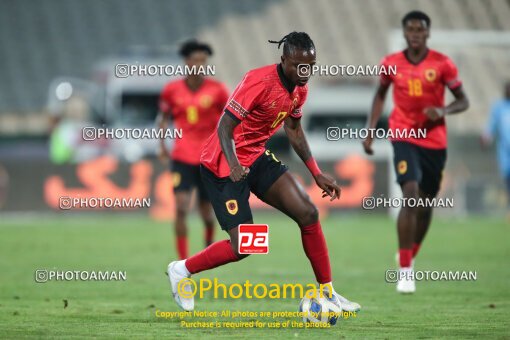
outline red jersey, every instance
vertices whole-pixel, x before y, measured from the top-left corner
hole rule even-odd
[[[215,80],[206,77],[203,82],[196,91],[191,91],[183,78],[179,80],[168,83],[164,88],[160,97],[160,111],[172,117],[176,128],[182,129],[182,139],[176,139],[171,155],[172,159],[189,164],[196,165],[200,164],[200,159],[201,147],[206,138],[214,131],[228,98],[228,92],[224,84]]]
[[[458,72],[454,63],[446,56],[436,51],[429,49],[425,58],[417,64],[410,63],[403,51],[386,56],[381,63],[387,70],[390,65],[396,66],[397,75],[381,75],[381,84],[388,85],[393,82],[393,97],[394,107],[389,118],[389,127],[396,137],[396,130],[426,129],[426,138],[391,139],[397,141],[406,141],[423,147],[435,149],[443,149],[447,147],[446,124],[444,117],[434,122],[425,117],[424,110],[430,107],[444,107],[445,86],[452,90],[462,85],[458,78]]]
[[[225,111],[240,122],[233,131],[233,136],[239,161],[242,166],[249,167],[265,150],[265,144],[274,133],[281,127],[284,120],[289,116],[296,118],[301,118],[301,109],[306,99],[308,89],[307,85],[301,87],[297,86],[293,87],[285,77],[280,65],[274,64],[249,71],[238,85],[229,99]],[[200,162],[218,177],[229,177],[230,169],[221,148],[216,130],[204,145]]]

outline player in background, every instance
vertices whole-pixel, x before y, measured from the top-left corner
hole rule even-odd
[[[160,114],[158,118],[160,128],[165,130],[168,126],[168,121],[172,120],[176,128],[182,129],[182,139],[177,139],[170,156],[170,167],[173,178],[173,187],[175,199],[175,225],[176,247],[179,258],[184,259],[188,257],[188,243],[187,234],[188,230],[186,221],[190,206],[193,188],[197,188],[198,208],[205,227],[205,247],[213,242],[214,230],[214,219],[211,204],[200,177],[200,152],[202,144],[214,130],[228,98],[228,91],[222,83],[197,72],[197,74],[191,74],[182,79],[172,81],[165,86],[160,97]],[[180,49],[180,53],[188,67],[206,65],[208,57],[212,55],[213,51],[209,45],[193,40],[184,43]],[[168,156],[164,139],[160,140],[160,158],[165,161]]]
[[[183,279],[200,272],[243,259],[248,255],[238,253],[238,224],[254,223],[248,200],[251,191],[263,201],[281,211],[298,224],[305,253],[310,261],[318,283],[326,285],[327,292],[346,311],[359,311],[359,304],[351,302],[334,292],[328,251],[325,238],[319,221],[318,210],[302,187],[279,160],[264,146],[270,137],[283,125],[291,145],[310,171],[316,183],[323,191],[323,197],[330,196],[332,200],[339,198],[340,188],[334,179],[320,170],[311,153],[300,122],[302,108],[308,92],[307,84],[309,77],[298,77],[297,70],[299,64],[314,65],[316,61],[316,52],[313,42],[307,34],[302,32],[292,32],[276,43],[284,45],[280,64],[273,64],[249,71],[238,85],[229,100],[215,132],[209,138],[204,147],[201,158],[201,173],[220,225],[229,234],[230,238],[214,243],[202,251],[185,260],[172,262],[167,267],[173,295],[178,305],[185,310],[194,310],[194,299],[182,297],[177,293],[177,284]]]
[[[504,93],[504,98],[497,101],[492,107],[488,124],[484,133],[482,136],[482,143],[485,147],[491,144],[496,137],[497,145],[497,152],[499,165],[501,174],[506,183],[507,199],[507,217],[510,221],[510,81],[505,84]]]
[[[382,75],[373,101],[371,111],[367,123],[367,128],[375,128],[383,110],[383,106],[388,89],[393,83],[393,97],[394,107],[389,118],[389,127],[392,131],[401,130],[426,129],[426,138],[393,139],[394,163],[398,183],[400,184],[404,198],[434,198],[439,191],[446,160],[447,138],[445,117],[467,110],[469,103],[458,78],[456,65],[446,56],[427,47],[430,27],[430,19],[425,13],[418,11],[411,11],[402,20],[403,31],[408,49],[386,56],[382,62],[382,66],[396,65],[397,75]],[[413,275],[413,264],[431,222],[432,216],[432,208],[418,208],[402,207],[398,215],[397,226],[399,245],[398,255],[400,267],[399,279],[396,290],[401,293],[412,293],[416,290]],[[456,99],[445,107],[444,98],[446,86]],[[364,150],[369,155],[373,154],[372,139],[368,138],[363,143]]]

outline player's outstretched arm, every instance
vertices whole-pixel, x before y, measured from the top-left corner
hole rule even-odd
[[[233,135],[234,128],[239,124],[239,121],[230,116],[228,113],[224,113],[221,117],[219,122],[217,131],[221,147],[224,154],[229,165],[230,169],[230,178],[233,182],[237,182],[246,178],[246,177],[249,172],[249,168],[244,167],[240,164],[236,154],[236,150]]]
[[[317,184],[323,191],[323,197],[330,196],[330,200],[339,199],[341,190],[334,178],[329,175],[322,173],[312,155],[299,119],[289,117],[285,119],[284,128],[290,143],[294,150],[306,165],[312,174]]]
[[[450,90],[455,98],[455,100],[447,106],[443,108],[437,108],[433,107],[425,109],[425,113],[430,120],[434,121],[443,117],[447,115],[457,114],[463,112],[469,108],[469,101],[462,87],[463,86],[459,86],[454,89]]]
[[[367,119],[366,127],[370,129],[374,129],[376,127],[382,113],[386,96],[389,86],[385,84],[380,84],[375,94],[372,104],[371,111]],[[372,155],[373,153],[372,147],[371,147],[373,140],[370,135],[363,141],[363,146],[364,150],[368,155]]]

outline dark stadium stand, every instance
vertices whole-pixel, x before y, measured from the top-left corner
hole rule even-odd
[[[376,64],[388,50],[388,34],[391,29],[398,29],[402,14],[411,9],[420,8],[431,14],[433,31],[446,29],[463,30],[510,31],[510,4],[505,0],[468,1],[456,0],[447,1],[429,0],[396,0],[381,2],[377,0],[318,0],[314,1],[288,0],[239,1],[223,0],[213,2],[196,0],[182,1],[171,0],[131,1],[112,0],[106,1],[68,1],[62,0],[30,1],[5,0],[0,3],[0,38],[3,44],[0,50],[0,73],[4,79],[0,84],[0,117],[7,113],[16,114],[40,112],[45,106],[48,88],[52,79],[61,76],[90,78],[92,69],[97,62],[109,56],[117,56],[134,46],[160,47],[173,45],[191,36],[196,36],[211,43],[217,51],[213,61],[217,66],[217,76],[233,87],[247,69],[279,60],[277,48],[267,45],[267,39],[279,39],[290,30],[307,31],[316,42],[320,64]],[[486,109],[493,97],[499,95],[501,83],[510,67],[506,54],[473,49],[469,53],[459,54],[457,61],[472,102],[471,111],[484,113],[467,122],[455,122],[461,130],[474,130],[485,120]]]

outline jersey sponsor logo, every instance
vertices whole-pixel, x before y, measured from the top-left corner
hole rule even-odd
[[[224,204],[226,204],[227,212],[228,210],[229,214],[233,215],[237,214],[238,210],[238,204],[236,200],[234,199],[230,200],[229,200]]]
[[[397,167],[398,169],[398,173],[401,175],[405,174],[407,171],[407,161],[404,160],[399,162]]]
[[[174,172],[172,175],[173,187],[175,188],[179,186],[181,182],[182,178],[181,174],[178,172]]]
[[[269,226],[265,224],[241,224],[238,228],[238,250],[239,254],[267,254],[269,251]]]
[[[212,104],[212,97],[209,95],[204,95],[200,97],[199,102],[201,107],[205,109],[209,108]]]
[[[435,69],[429,69],[425,70],[425,77],[427,81],[432,82],[436,80],[437,74]]]

